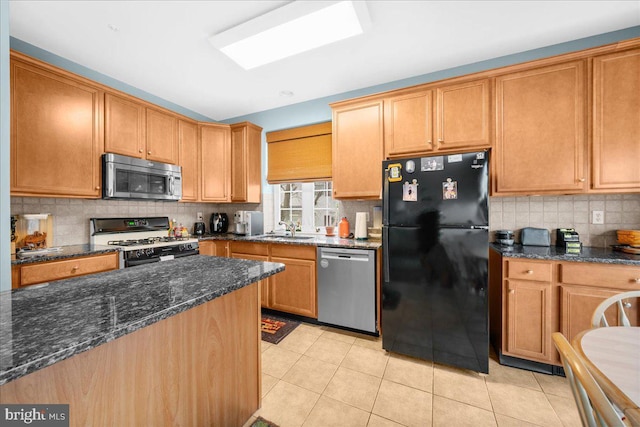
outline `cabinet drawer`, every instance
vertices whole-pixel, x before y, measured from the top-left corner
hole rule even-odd
[[[273,244],[271,250],[271,255],[274,257],[281,257],[297,259],[301,259],[316,260],[316,246],[290,245],[285,245]]]
[[[513,279],[539,281],[550,282],[552,279],[552,264],[547,262],[539,262],[528,260],[507,260],[507,278]]]
[[[602,287],[607,288],[630,289],[628,290],[640,289],[640,267],[604,264],[593,264],[572,262],[560,263],[560,273],[559,282],[566,283]]]
[[[268,243],[241,242],[231,241],[230,244],[230,250],[231,254],[238,253],[250,254],[259,255],[268,255],[269,253]]]
[[[46,263],[26,265],[20,268],[20,286],[24,286],[51,281],[95,273],[116,269],[118,268],[118,254],[115,252],[111,254],[101,255],[91,257],[71,259],[62,261],[55,261]]]

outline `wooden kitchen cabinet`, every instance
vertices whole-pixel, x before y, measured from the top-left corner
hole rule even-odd
[[[441,151],[449,152],[490,147],[490,91],[489,78],[459,83],[425,89],[402,91],[384,100],[385,158],[401,157],[412,155],[426,155]]]
[[[220,124],[205,124],[201,123],[199,126],[200,138],[200,196],[199,200],[206,202],[230,202],[231,169],[231,148],[230,129],[228,125]]]
[[[570,340],[581,331],[591,328],[591,318],[597,306],[607,298],[616,294],[627,291],[640,289],[640,267],[620,265],[612,265],[589,263],[576,263],[564,262],[559,264],[559,283],[561,303],[560,311],[561,332]],[[639,325],[640,320],[637,299],[632,299],[627,302],[629,306],[626,310],[628,318],[633,325]],[[613,306],[605,313],[609,325],[613,326],[617,325],[617,306]]]
[[[542,362],[553,362],[551,333],[553,332],[551,267],[551,263],[530,261],[509,260],[506,265],[507,277],[504,284],[506,296],[504,308],[505,312],[506,339],[503,353],[511,356],[522,357]]]
[[[124,95],[117,95],[113,93],[105,93],[105,152],[119,154],[154,161],[173,164],[178,164],[178,120],[176,116],[148,107],[134,98]]]
[[[102,123],[104,111],[104,92],[86,80],[15,52],[10,52],[11,124],[10,186],[12,195],[35,196],[100,198],[101,194],[100,156],[104,149]]]
[[[640,95],[640,48],[594,57],[593,62],[593,130],[592,159],[592,190],[614,190],[619,192],[640,190],[640,169],[639,164],[640,152]]]
[[[531,69],[498,76],[495,80],[496,118],[493,188],[495,195],[517,194],[578,193],[587,190],[586,155],[587,118],[586,113],[586,64],[583,59],[569,62]]]
[[[272,276],[267,280],[263,280],[262,287],[262,307],[317,319],[316,246],[289,245],[262,243],[230,241],[230,252],[232,257],[281,263],[285,264],[285,270],[277,275]]]
[[[317,319],[317,294],[316,271],[316,248],[312,246],[278,245],[272,245],[270,261],[285,264],[285,271],[270,278],[270,308]]]
[[[229,257],[229,241],[223,240],[203,240],[199,242],[199,252],[203,255],[223,257]]]
[[[262,128],[251,123],[244,122],[231,125],[231,202],[261,203],[261,186],[262,182],[261,169],[261,136]]]
[[[198,128],[197,123],[183,120],[179,120],[178,125],[178,163],[181,167],[182,177],[182,196],[181,201],[188,202],[196,202],[200,200],[200,186],[199,184],[201,171],[200,168],[200,146]]]
[[[112,253],[54,261],[12,265],[12,288],[16,288],[80,276],[84,275],[113,270],[119,268],[119,263],[118,252],[112,252]]]
[[[383,147],[383,99],[375,99],[363,101],[350,101],[330,104],[333,112],[332,133],[333,137],[332,156],[333,199],[381,199]]]

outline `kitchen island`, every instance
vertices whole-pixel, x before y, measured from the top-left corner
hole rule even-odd
[[[169,261],[60,281],[0,293],[0,403],[64,403],[70,405],[71,425],[242,425],[260,405],[260,281],[283,270],[283,264],[202,256],[193,256]]]

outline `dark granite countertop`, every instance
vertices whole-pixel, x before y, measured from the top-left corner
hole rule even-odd
[[[0,385],[117,338],[231,292],[284,270],[284,264],[205,256],[190,256],[169,261],[52,282],[44,286],[36,285],[0,293]]]
[[[94,255],[119,251],[117,247],[86,244],[76,245],[63,246],[57,247],[61,250],[47,252],[41,255],[34,256],[23,258],[15,254],[11,256],[11,261],[12,265],[18,265],[57,260]]]
[[[640,266],[640,255],[635,255],[603,248],[589,247],[583,247],[580,254],[567,254],[562,250],[554,246],[548,247],[524,246],[517,244],[510,247],[492,243],[491,248],[506,257],[562,261],[614,264],[618,264]]]
[[[357,239],[349,239],[319,235],[310,236],[305,234],[295,238],[285,237],[280,234],[267,234],[251,236],[236,235],[232,233],[226,233],[224,234],[210,234],[200,237],[199,240],[225,240],[242,241],[264,243],[270,243],[327,247],[366,249],[379,249],[382,245],[381,240],[372,238],[363,240]]]

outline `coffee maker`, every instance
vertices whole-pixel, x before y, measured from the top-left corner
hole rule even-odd
[[[226,213],[212,213],[210,220],[210,232],[213,234],[222,234],[228,232],[228,225],[229,221],[228,217]]]
[[[263,234],[263,213],[258,211],[236,211],[234,215],[234,233],[240,235],[256,235]]]

